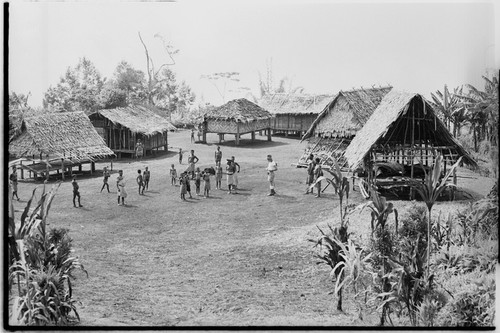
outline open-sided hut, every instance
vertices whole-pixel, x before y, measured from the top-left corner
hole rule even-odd
[[[384,98],[364,126],[358,133],[347,148],[344,155],[351,170],[364,169],[370,181],[374,181],[377,186],[384,187],[394,187],[407,185],[407,179],[422,178],[423,172],[421,165],[425,168],[433,164],[438,153],[444,157],[444,172],[446,172],[446,166],[454,163],[463,155],[463,162],[475,168],[477,164],[447,129],[443,123],[437,116],[435,111],[427,100],[419,94],[399,91],[391,91]],[[456,177],[452,177],[454,181],[456,185]]]
[[[100,110],[90,115],[89,117],[97,131],[104,139],[107,145],[120,157],[124,154],[134,154],[137,141],[140,139],[144,145],[145,155],[150,154],[162,147],[166,151],[168,148],[168,132],[177,128],[168,120],[154,112],[152,107],[135,105],[111,109],[106,109]]]
[[[341,158],[344,151],[358,131],[360,130],[384,97],[392,88],[391,86],[366,89],[360,89],[348,91],[340,91],[333,100],[328,103],[314,121],[308,130],[303,136],[302,140],[308,139],[309,143],[303,155],[299,161],[299,166],[304,163],[307,158],[311,153],[321,158],[323,163],[330,164],[332,157],[340,160],[341,165],[345,166],[345,161]]]
[[[270,112],[273,116],[271,123],[271,128],[274,133],[285,133],[286,137],[289,134],[298,134],[300,138],[310,127],[320,112],[324,109],[327,104],[333,100],[334,95],[314,95],[286,93],[265,94],[258,103],[261,107]]]
[[[217,133],[219,136],[219,143],[223,141],[225,133],[235,135],[236,145],[240,144],[240,136],[244,134],[251,133],[251,139],[255,141],[255,131],[267,130],[267,140],[271,142],[271,135],[270,131],[271,123],[271,114],[256,104],[251,102],[243,98],[230,101],[223,105],[208,111],[204,116],[203,126],[203,141],[206,142],[206,133]]]
[[[58,171],[63,170],[62,175],[64,180],[64,171],[68,168],[71,174],[73,166],[78,166],[81,171],[82,164],[91,163],[91,173],[94,168],[93,162],[97,159],[114,155],[113,151],[107,147],[103,139],[96,131],[89,119],[84,112],[68,112],[64,113],[50,113],[24,118],[19,135],[9,142],[9,154],[11,158],[15,158],[19,160],[13,164],[18,165],[21,171],[21,178],[24,179],[24,169],[36,177],[43,175],[48,179],[50,171]]]

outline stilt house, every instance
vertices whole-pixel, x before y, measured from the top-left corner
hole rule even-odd
[[[422,96],[418,94],[399,91],[391,91],[384,98],[364,126],[353,139],[345,151],[344,156],[351,170],[362,169],[366,172],[369,181],[374,181],[377,186],[391,188],[407,185],[407,179],[422,179],[424,175],[422,168],[429,168],[434,162],[438,153],[444,157],[443,172],[461,156],[464,163],[472,167],[477,167],[477,163],[452,135],[437,115],[430,103]],[[456,185],[456,176],[453,181]]]
[[[251,102],[244,98],[231,101],[223,105],[208,111],[204,116],[203,124],[203,141],[206,142],[206,133],[217,133],[219,136],[219,144],[224,140],[224,135],[230,134],[235,136],[236,145],[240,145],[240,139],[241,135],[250,133],[252,142],[255,140],[255,132],[265,130],[267,133],[267,140],[271,142],[271,114],[256,104]]]
[[[64,180],[66,170],[72,173],[73,166],[78,166],[80,171],[83,164],[91,163],[91,172],[94,171],[94,163],[96,159],[109,157],[114,155],[113,151],[107,147],[105,142],[97,132],[84,112],[67,112],[63,113],[50,113],[24,118],[21,125],[20,134],[9,142],[9,158],[17,158],[18,160],[10,162],[10,165],[16,165],[21,172],[21,179],[24,179],[24,171],[28,171],[30,176],[36,178],[41,177],[47,179],[52,171],[61,172]]]
[[[168,120],[154,112],[154,108],[149,106],[143,106],[135,105],[120,108],[100,110],[90,115],[89,118],[99,134],[103,137],[107,145],[120,157],[124,154],[130,155],[134,154],[137,141],[140,139],[144,145],[145,155],[150,154],[159,149],[168,150],[168,132],[177,128]]]
[[[319,114],[325,107],[329,103],[334,99],[335,95],[313,95],[284,93],[267,94],[261,98],[258,103],[261,107],[270,112],[273,116],[271,123],[271,128],[273,133],[285,133],[286,136],[296,134],[300,137],[309,129],[313,122]]]
[[[367,89],[361,89],[349,91],[340,91],[334,99],[328,103],[314,121],[308,130],[303,136],[302,140],[308,140],[308,145],[303,155],[299,160],[298,166],[304,165],[307,158],[311,153],[320,158],[324,164],[331,164],[331,158],[337,159],[343,168],[346,164],[342,157],[342,154],[358,131],[362,128],[365,123],[384,97],[392,88],[391,86],[383,87]]]

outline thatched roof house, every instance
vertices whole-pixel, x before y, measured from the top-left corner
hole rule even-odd
[[[335,95],[314,95],[304,94],[282,93],[264,95],[259,101],[259,105],[268,111],[273,115],[272,128],[273,132],[298,133],[300,136],[307,131],[317,116],[325,107],[329,103],[334,99]]]
[[[224,134],[234,134],[236,139],[236,144],[239,144],[241,134],[251,133],[253,141],[255,138],[255,131],[266,130],[270,129],[270,121],[272,116],[270,113],[254,103],[243,98],[230,101],[223,105],[208,111],[204,114],[203,129],[203,141],[206,142],[206,133],[219,133],[219,142],[222,141]],[[270,133],[268,133],[268,139],[270,142]]]
[[[444,157],[444,171],[446,171],[446,166],[456,162],[461,155],[463,158],[463,162],[473,167],[478,165],[467,152],[451,134],[443,123],[437,116],[435,111],[429,102],[420,94],[397,91],[391,91],[385,97],[364,126],[353,139],[345,151],[344,157],[352,171],[361,167],[367,172],[368,179],[375,179],[376,186],[391,188],[406,187],[408,178],[422,178],[423,174],[422,168],[429,168],[434,162],[438,153]],[[387,172],[379,172],[383,167]],[[452,177],[455,184],[456,184],[456,177]],[[400,172],[393,172],[399,168]]]
[[[140,139],[144,145],[145,154],[161,147],[168,148],[168,144],[167,135],[168,131],[177,129],[170,121],[154,112],[154,107],[134,105],[132,106],[123,107],[112,109],[102,109],[88,116],[97,130],[105,140],[106,144],[121,157],[122,153],[134,154],[136,144]]]
[[[349,138],[353,137],[356,133],[364,124],[373,112],[383,98],[393,87],[385,87],[366,89],[361,89],[349,91],[340,91],[335,98],[328,103],[321,112],[303,137],[303,140],[313,136],[326,138],[335,137],[333,138],[342,137]]]
[[[9,154],[18,158],[22,157],[41,156],[40,159],[45,158],[71,158],[75,160],[90,160],[113,155],[113,151],[107,147],[103,139],[96,131],[89,119],[84,112],[67,112],[65,113],[49,113],[37,116],[28,117],[24,118],[21,127],[21,134],[14,139],[9,144]]]
[[[361,89],[349,91],[340,91],[324,108],[314,121],[302,138],[302,140],[308,139],[308,145],[298,163],[299,166],[304,166],[309,154],[313,154],[321,159],[323,164],[332,165],[332,157],[340,162],[341,167],[347,163],[342,157],[343,152],[349,144],[352,139],[361,128],[383,98],[392,88],[392,86],[367,89]]]

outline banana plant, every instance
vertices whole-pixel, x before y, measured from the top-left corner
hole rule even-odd
[[[410,186],[417,191],[426,205],[428,210],[428,215],[427,242],[428,246],[427,253],[427,276],[429,276],[430,257],[431,247],[430,235],[431,229],[431,215],[432,209],[439,196],[445,189],[456,185],[447,182],[450,177],[461,162],[462,158],[461,156],[454,165],[450,168],[445,176],[441,180],[441,172],[443,159],[443,155],[438,155],[432,169],[429,173],[422,167],[425,176],[423,181],[411,180],[410,182]]]

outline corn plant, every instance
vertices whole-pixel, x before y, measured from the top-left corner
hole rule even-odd
[[[67,325],[72,312],[80,320],[72,297],[71,278],[73,269],[80,269],[86,272],[78,259],[72,255],[71,242],[66,229],[53,229],[48,233],[46,229],[46,222],[50,207],[60,183],[47,192],[44,185],[42,195],[30,214],[30,208],[35,196],[35,189],[22,214],[20,222],[16,225],[12,204],[9,205],[9,251],[10,255],[9,278],[9,289],[11,304],[10,321],[15,324],[32,325]],[[11,287],[17,279],[17,295],[11,294]]]
[[[427,257],[427,276],[430,277],[430,267],[431,239],[430,235],[432,222],[431,215],[433,206],[442,192],[448,187],[456,185],[447,183],[448,180],[463,158],[461,156],[457,161],[449,170],[445,176],[441,179],[441,170],[443,159],[442,155],[438,155],[431,172],[427,173],[427,171],[422,167],[425,176],[423,182],[416,181],[412,180],[409,185],[418,192],[425,203],[427,207],[429,216],[428,219],[427,238],[428,242]]]
[[[371,229],[372,237],[375,230],[379,227],[384,229],[387,222],[388,218],[391,213],[395,215],[395,222],[396,234],[398,230],[398,211],[395,209],[393,203],[387,202],[385,197],[379,195],[377,191],[370,185],[369,187],[371,195],[373,196],[373,200],[363,204],[359,205],[355,210],[360,210],[360,214],[365,208],[371,209]]]
[[[328,226],[330,233],[327,233],[317,226],[321,234],[319,238],[315,240],[310,239],[309,241],[313,242],[318,250],[317,258],[319,258],[321,263],[327,264],[331,269],[330,276],[336,278],[336,286],[340,284],[343,279],[343,277],[341,273],[342,269],[338,267],[338,264],[344,260],[344,258],[341,253],[342,247],[338,244],[345,244],[348,240],[347,226],[342,226],[339,228],[332,228],[332,226],[328,224]],[[342,311],[342,286],[334,288],[338,298],[337,307],[338,311]]]

